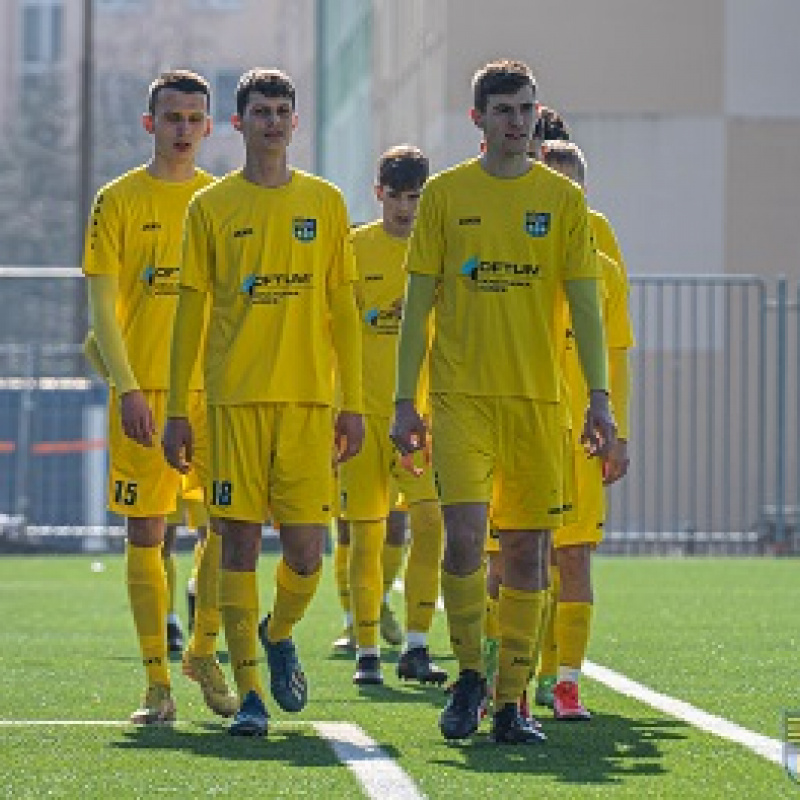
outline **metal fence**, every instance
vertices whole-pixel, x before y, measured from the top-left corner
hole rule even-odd
[[[625,480],[611,489],[606,537],[602,552],[714,553],[800,553],[800,495],[798,399],[800,384],[800,287],[750,276],[711,275],[707,276],[631,276],[631,309],[637,341],[632,357],[631,470]],[[83,287],[78,269],[0,269],[0,451],[0,532],[12,530],[20,537],[106,535],[121,523],[106,511],[106,390],[88,371],[77,343],[74,302]]]

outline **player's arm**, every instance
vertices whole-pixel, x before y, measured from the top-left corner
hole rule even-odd
[[[629,462],[627,443],[629,436],[630,373],[628,354],[628,348],[611,347],[609,351],[609,371],[610,393],[611,402],[618,431],[617,439],[603,465],[604,483],[608,485],[622,478],[627,473]]]
[[[108,383],[110,378],[109,371],[104,362],[93,330],[89,328],[83,343],[83,352],[85,357],[92,368],[99,377]]]
[[[143,446],[152,446],[152,438],[155,431],[154,417],[133,373],[115,311],[119,280],[112,273],[87,276],[90,319],[102,360],[106,367],[120,399],[120,409],[122,429],[127,436]]]
[[[415,406],[420,373],[428,351],[429,337],[428,321],[434,305],[437,283],[435,275],[411,273],[408,278],[398,345],[397,373],[395,396],[395,417],[392,428],[391,437],[397,448],[403,455],[425,447],[426,439],[426,427]]]
[[[598,293],[598,280],[594,278],[578,278],[565,281],[565,289],[570,309],[571,319],[578,355],[589,391],[589,405],[584,436],[592,453],[603,456],[613,443],[615,436],[615,426],[609,405],[609,389],[606,339]]]

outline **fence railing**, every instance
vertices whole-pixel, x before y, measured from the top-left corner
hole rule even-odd
[[[800,552],[800,493],[798,399],[800,384],[800,286],[791,290],[787,282],[743,275],[665,276],[631,276],[631,310],[637,341],[632,356],[631,468],[628,477],[610,490],[608,529],[602,550],[609,552]],[[66,308],[81,289],[79,270],[0,269],[0,348],[0,525],[38,534],[44,531],[101,531],[120,522],[106,511],[106,388],[91,377],[81,357],[74,320]]]

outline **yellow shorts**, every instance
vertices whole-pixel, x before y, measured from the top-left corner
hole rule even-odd
[[[176,509],[167,519],[168,524],[184,525],[188,528],[194,530],[200,527],[207,527],[209,523],[209,515],[205,500],[205,492],[203,486],[187,490],[187,476],[181,476],[183,485],[176,502]]]
[[[411,474],[400,463],[398,454],[389,438],[390,421],[388,417],[369,415],[365,417],[365,440],[361,451],[353,458],[340,466],[340,508],[342,518],[348,521],[364,521],[385,519],[393,508],[424,501],[437,499],[430,465],[418,476]]]
[[[557,548],[585,544],[597,545],[602,541],[606,511],[604,486],[602,480],[602,461],[596,457],[589,458],[583,450],[573,450],[575,482],[575,500],[573,513],[567,517],[563,526],[556,529],[553,535],[553,546]]]
[[[436,434],[433,446],[434,475],[442,506],[464,502],[490,504],[493,525],[502,530],[552,529],[562,524],[564,495],[564,436],[563,411],[558,403],[538,402],[522,398],[498,398],[432,394],[433,426]]]
[[[253,522],[263,522],[271,517],[277,524],[326,524],[330,521],[333,486],[333,412],[329,406],[287,403],[257,403],[259,404],[210,406],[208,415],[209,437],[211,448],[211,472],[207,485],[207,494],[211,516]]]
[[[110,466],[109,477],[109,507],[114,513],[127,517],[148,517],[167,516],[174,511],[177,497],[181,487],[181,475],[166,463],[160,444],[160,439],[165,421],[167,392],[162,390],[148,390],[143,392],[155,418],[156,432],[153,447],[144,447],[126,436],[122,429],[117,393],[111,388],[108,413]],[[199,485],[206,472],[208,463],[205,400],[204,392],[192,392],[190,396],[189,418],[195,435],[195,451],[192,470],[186,478],[189,485]]]

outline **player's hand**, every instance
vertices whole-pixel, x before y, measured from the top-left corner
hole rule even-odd
[[[166,461],[175,469],[184,474],[189,471],[193,457],[193,433],[191,425],[188,419],[184,417],[168,417],[162,436],[162,448]]]
[[[610,409],[608,396],[604,391],[590,391],[589,399],[581,441],[590,456],[606,457],[616,440],[616,426]]]
[[[617,438],[611,448],[610,451],[603,461],[603,482],[606,486],[612,484],[626,475],[628,470],[629,462],[627,447],[627,441],[623,439]]]
[[[390,432],[390,438],[402,456],[406,456],[420,450],[424,450],[427,442],[427,429],[425,424],[411,400],[398,400],[395,404],[395,413]]]
[[[156,434],[155,419],[142,391],[137,389],[123,394],[120,400],[120,409],[122,429],[127,436],[139,444],[148,447],[153,446],[153,438]]]
[[[362,449],[365,433],[363,415],[354,412],[340,411],[337,416],[334,427],[335,446],[334,465],[340,464],[356,455]]]

